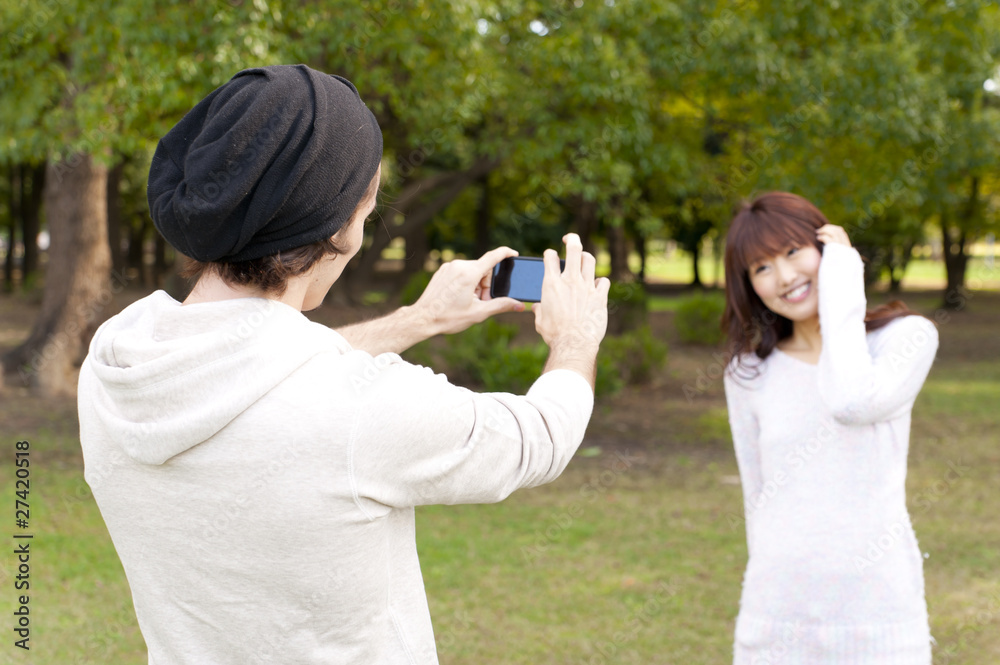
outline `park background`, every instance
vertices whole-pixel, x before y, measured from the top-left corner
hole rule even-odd
[[[31,654],[15,649],[4,621],[0,663],[145,663],[125,577],[82,473],[73,390],[85,345],[101,321],[157,287],[183,298],[178,258],[154,231],[145,200],[146,175],[154,144],[189,108],[244,67],[301,62],[351,79],[379,120],[385,140],[381,205],[366,231],[366,246],[313,318],[336,327],[412,301],[439,262],[505,244],[533,256],[575,230],[613,280],[611,332],[601,351],[598,404],[582,450],[559,481],[492,506],[431,507],[418,510],[418,542],[442,663],[728,663],[746,553],[740,491],[722,391],[719,330],[722,241],[735,204],[757,192],[783,188],[806,196],[846,230],[864,256],[871,304],[899,297],[938,323],[942,348],[914,411],[907,495],[923,552],[936,663],[1000,663],[1000,437],[996,430],[1000,379],[1000,274],[993,259],[1000,199],[1000,13],[994,3],[976,0],[804,1],[625,0],[340,2],[0,0],[0,351],[3,357],[0,427],[8,461],[18,439],[32,441]],[[474,388],[522,392],[538,372],[545,354],[529,314],[509,314],[459,335],[429,341],[406,355]],[[0,617],[14,611],[13,557],[0,557]],[[0,491],[13,510],[14,466],[0,470]],[[866,555],[877,566],[879,543]]]

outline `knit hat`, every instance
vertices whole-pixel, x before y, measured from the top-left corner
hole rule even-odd
[[[346,79],[316,71],[304,65],[282,65],[243,70],[196,105],[159,142],[150,167],[147,196],[154,224],[166,240],[181,253],[199,261],[232,262],[254,259],[309,244],[333,235],[349,220],[377,171],[382,155],[382,136],[376,119],[361,100],[356,88]]]

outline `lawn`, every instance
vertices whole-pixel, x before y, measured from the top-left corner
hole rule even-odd
[[[746,558],[737,470],[729,439],[721,381],[696,379],[714,375],[712,349],[681,345],[672,334],[672,311],[653,313],[653,328],[672,344],[669,365],[649,386],[631,389],[598,405],[582,451],[559,480],[545,487],[523,491],[498,505],[421,508],[418,512],[418,543],[442,664],[575,663],[716,664],[729,662],[742,573]],[[1000,295],[978,291],[965,308],[940,324],[942,350],[914,411],[908,484],[910,511],[925,559],[928,605],[937,646],[935,663],[982,665],[1000,662],[1000,470],[1000,436],[996,429],[1000,382]],[[12,387],[0,399],[0,421],[9,460],[17,439],[30,439],[32,468],[31,655],[13,648],[10,628],[0,651],[0,663],[136,665],[146,662],[143,641],[135,623],[127,583],[98,511],[83,481],[73,401],[41,402]],[[0,557],[0,615],[12,617],[12,555]],[[910,304],[931,315],[940,297],[937,293],[908,295]],[[0,474],[0,489],[9,498],[13,492],[13,465]],[[0,314],[22,305],[0,295]],[[695,395],[686,398],[683,386],[698,385]],[[5,316],[3,321],[30,321],[30,316]]]

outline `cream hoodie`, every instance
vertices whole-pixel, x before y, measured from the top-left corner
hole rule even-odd
[[[594,404],[586,379],[567,369],[541,375],[525,396],[474,393],[393,354],[372,355],[352,348],[343,337],[280,302],[251,298],[183,306],[160,290],[135,303],[104,324],[95,335],[80,374],[79,414],[86,475],[124,567],[152,665],[288,663],[421,664],[438,662],[415,543],[414,505],[498,502],[517,489],[550,482],[562,472],[582,440]]]

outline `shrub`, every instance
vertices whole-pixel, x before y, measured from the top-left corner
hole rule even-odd
[[[648,309],[648,297],[642,284],[638,282],[612,282],[608,296],[608,335],[619,335],[646,325]]]
[[[483,357],[477,365],[479,382],[487,392],[508,392],[518,394],[524,394],[541,374],[548,356],[548,347],[540,342],[536,344],[514,347]]]
[[[720,326],[725,304],[724,300],[721,296],[702,293],[686,300],[678,306],[674,321],[680,339],[685,342],[713,345],[719,344],[724,336]]]
[[[629,333],[616,337],[606,337],[602,344],[598,360],[598,380],[597,393],[602,394],[612,394],[620,390],[622,386],[640,384],[648,382],[654,373],[664,366],[668,353],[668,345],[654,336],[649,326],[644,326]],[[605,376],[602,383],[602,372]]]
[[[426,271],[419,271],[410,278],[400,292],[399,297],[401,305],[406,306],[411,305],[417,301],[424,291],[429,283],[433,273]]]
[[[433,367],[457,384],[490,392],[507,392],[523,395],[541,374],[548,356],[548,347],[542,342],[517,346],[510,345],[519,330],[516,324],[501,324],[491,319],[457,334],[449,336],[435,346],[423,342],[404,354],[412,362]],[[625,386],[648,381],[653,373],[662,367],[667,357],[667,344],[653,337],[650,327],[646,326],[620,337],[605,337],[597,361],[596,393],[600,396],[614,395]]]
[[[496,372],[495,363],[497,358],[503,358],[510,353],[509,343],[518,333],[518,326],[514,324],[501,324],[491,318],[484,322],[473,326],[462,332],[446,337],[440,355],[444,370],[452,381],[464,385],[485,386],[484,368],[489,367],[490,371]]]

